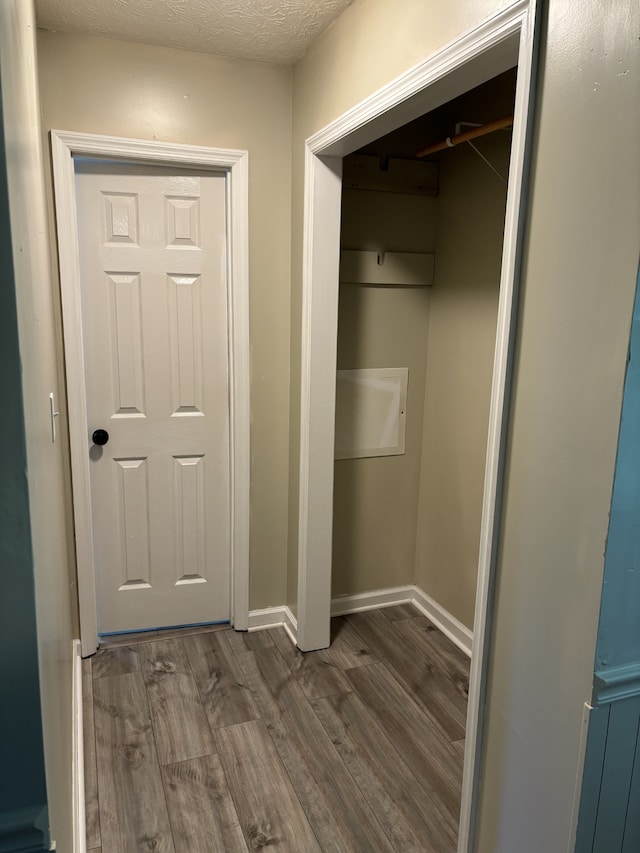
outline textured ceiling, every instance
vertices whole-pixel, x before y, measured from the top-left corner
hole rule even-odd
[[[326,29],[353,0],[36,0],[38,26],[46,29],[81,32],[98,36],[172,47],[232,57],[286,64],[292,64],[303,56],[311,42]]]

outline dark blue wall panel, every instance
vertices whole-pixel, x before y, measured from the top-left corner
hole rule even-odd
[[[28,488],[21,374],[6,172],[6,156],[0,94],[0,390],[2,405],[0,426],[0,853],[36,853],[49,849],[46,793],[39,684],[33,567],[29,520]]]
[[[639,737],[636,743],[633,772],[629,794],[629,800],[623,845],[623,853],[638,853],[640,850],[640,732]]]
[[[640,696],[611,703],[607,740],[603,763],[602,781],[599,798],[593,848],[594,853],[611,853],[622,850],[628,814],[629,798],[640,717]]]

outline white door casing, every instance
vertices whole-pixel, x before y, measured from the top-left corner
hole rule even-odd
[[[525,171],[534,85],[537,12],[536,0],[519,0],[459,38],[385,86],[305,141],[305,168],[302,291],[300,483],[299,487],[297,645],[304,651],[327,647],[330,639],[334,443],[339,245],[342,157],[514,66],[518,69],[504,236],[499,305],[486,461],[467,724],[458,853],[469,853],[473,848],[474,821],[478,797],[486,671],[489,654],[491,591],[497,552],[502,468],[506,433],[523,215],[526,192]]]
[[[225,174],[165,167],[77,159],[76,175],[88,432],[104,428],[110,437],[105,445],[93,444],[89,449],[95,570],[99,634],[229,619],[229,438]]]
[[[88,422],[82,314],[83,310],[78,236],[75,158],[109,158],[124,161],[213,171],[224,181],[224,217],[226,221],[223,247],[219,247],[219,259],[225,258],[226,286],[225,293],[228,340],[228,453],[229,503],[230,619],[237,629],[247,629],[248,617],[249,452],[249,394],[247,153],[243,152],[52,131],[52,141],[65,351],[81,634],[83,655],[91,654],[97,646],[96,587],[93,567],[94,539],[92,526],[90,436],[96,425]],[[196,448],[192,446],[175,453],[182,461],[173,460],[173,480],[181,473],[188,486],[182,500],[198,500],[199,480]],[[177,285],[174,278],[172,309],[170,297],[171,289],[165,284],[165,313],[173,310],[176,323],[187,322],[188,308],[197,304],[196,288],[184,281]],[[113,444],[112,453],[124,461],[119,488],[128,476],[135,493],[141,481],[136,460],[144,456]],[[177,240],[186,241],[191,221],[187,201],[174,219]],[[178,251],[184,260],[170,272],[193,280],[197,271],[187,269],[187,242]],[[127,299],[135,299],[136,287],[122,290],[123,319],[127,317]],[[175,397],[178,379],[169,366],[165,384]],[[187,576],[182,586],[203,589],[197,578]],[[137,393],[135,373],[129,376],[127,394]],[[183,554],[198,540],[187,534],[187,543],[182,539]],[[173,422],[189,420],[183,415],[196,413],[188,409]],[[174,323],[173,346],[179,331]],[[115,273],[125,276],[136,268]],[[185,364],[191,364],[187,350]],[[127,356],[135,361],[134,351]]]

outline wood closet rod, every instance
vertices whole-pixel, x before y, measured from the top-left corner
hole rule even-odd
[[[488,134],[493,132],[513,125],[514,117],[510,116],[490,122],[479,127],[474,128],[426,147],[420,150],[416,154],[417,157],[423,157]]]

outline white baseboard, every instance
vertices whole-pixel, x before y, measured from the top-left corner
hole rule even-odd
[[[468,656],[471,657],[473,633],[416,585],[407,585],[370,591],[358,594],[340,596],[333,599],[331,603],[331,617],[406,603],[411,603]],[[249,631],[256,631],[278,626],[283,626],[295,646],[297,639],[297,620],[287,605],[249,611]]]
[[[338,596],[331,601],[331,617],[338,616],[410,602],[413,600],[413,586],[401,586],[370,591],[358,594]]]
[[[288,606],[282,604],[282,606],[266,608],[258,610],[249,611],[248,622],[248,631],[255,631],[262,630],[277,626],[282,626],[295,646],[297,642],[297,620]]]
[[[470,658],[472,654],[473,638],[473,632],[464,625],[417,586],[413,586],[413,604],[457,646]]]
[[[297,620],[296,618],[288,607],[286,607],[285,612],[286,620],[283,624],[284,629],[295,647],[297,645]]]
[[[72,719],[73,723],[72,744],[72,771],[73,843],[73,853],[86,853],[85,787],[84,782],[83,710],[82,693],[82,672],[81,641],[76,639],[73,643],[72,704]]]
[[[335,616],[407,603],[411,603],[421,612],[470,658],[471,654],[473,635],[471,631],[416,585],[396,587],[370,591],[360,594],[340,596],[332,600],[331,615]]]

